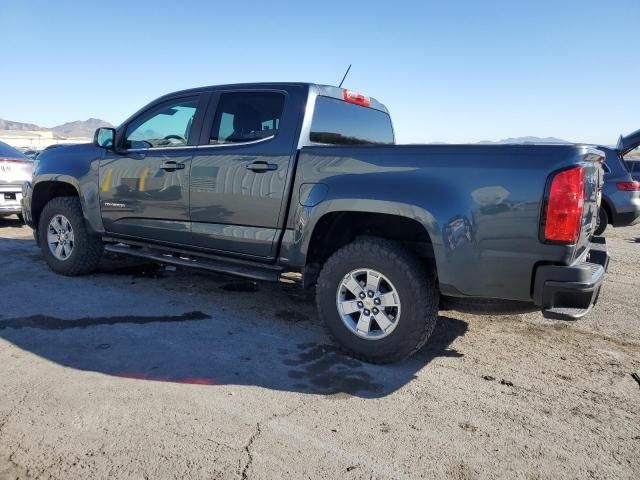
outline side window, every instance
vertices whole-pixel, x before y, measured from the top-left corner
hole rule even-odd
[[[276,135],[279,128],[284,104],[284,94],[269,92],[239,92],[221,94],[214,118],[209,144],[227,144],[248,142],[270,137]]]
[[[187,145],[191,127],[195,116],[198,103],[198,97],[187,97],[165,104],[145,113],[128,125],[125,138],[125,148],[163,148]]]

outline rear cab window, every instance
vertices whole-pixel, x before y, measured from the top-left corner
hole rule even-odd
[[[310,141],[315,143],[337,145],[385,145],[394,143],[394,132],[389,114],[380,110],[351,103],[327,96],[318,96],[316,102],[310,130]]]

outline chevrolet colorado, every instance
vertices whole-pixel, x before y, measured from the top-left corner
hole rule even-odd
[[[54,149],[40,154],[32,181],[24,184],[23,212],[51,269],[66,276],[94,272],[104,251],[133,255],[161,263],[204,269],[263,280],[295,279],[307,287],[315,285],[318,313],[335,341],[352,356],[371,362],[384,363],[399,360],[417,351],[431,336],[442,300],[469,302],[485,299],[525,302],[553,318],[576,319],[587,313],[596,302],[609,259],[604,238],[594,236],[602,181],[602,151],[583,145],[396,145],[391,119],[385,106],[372,98],[341,88],[303,83],[268,83],[217,86],[186,90],[161,97],[134,114],[116,129],[99,128],[92,143]]]

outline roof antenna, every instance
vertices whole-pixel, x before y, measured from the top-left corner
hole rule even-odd
[[[341,88],[350,70],[352,65],[350,63],[349,65],[342,79],[342,80],[339,85],[338,88]]]

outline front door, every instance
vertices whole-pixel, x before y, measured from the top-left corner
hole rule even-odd
[[[214,98],[215,112],[205,123],[200,145],[192,161],[191,180],[191,212],[193,243],[200,247],[247,256],[265,258],[274,256],[273,249],[282,225],[286,202],[285,195],[289,168],[293,153],[297,119],[292,106],[285,110],[286,93],[277,91],[222,92]]]
[[[106,231],[114,234],[150,240],[182,244],[190,241],[189,201],[189,180],[191,163],[199,130],[196,126],[202,114],[201,96],[196,95],[177,98],[151,107],[127,124],[119,142],[119,148],[114,151],[107,151],[100,164],[99,183],[102,218]]]

